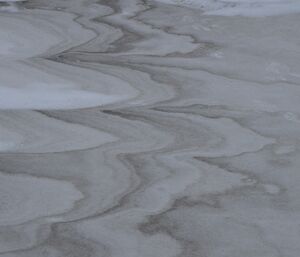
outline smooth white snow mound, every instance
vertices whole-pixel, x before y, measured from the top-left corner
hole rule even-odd
[[[106,74],[77,67],[43,60],[36,60],[35,64],[38,68],[32,67],[32,62],[8,62],[5,64],[0,63],[0,109],[32,109],[36,110],[49,109],[69,109],[86,108],[100,106],[126,100],[134,97],[139,93],[125,81]]]
[[[69,89],[42,89],[18,88],[0,87],[0,109],[68,109],[85,108],[98,106],[116,102],[123,98],[116,95],[107,95],[83,90]]]

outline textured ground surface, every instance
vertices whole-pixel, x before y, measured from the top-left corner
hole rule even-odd
[[[11,257],[299,257],[300,245],[300,26],[299,1],[210,0],[162,1],[122,0],[30,0],[22,2],[0,2],[0,257]]]

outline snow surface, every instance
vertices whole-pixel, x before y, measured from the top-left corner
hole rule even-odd
[[[296,13],[300,12],[300,0],[241,0],[156,0],[160,2],[193,8],[197,8],[203,10],[204,14],[209,15],[232,16],[238,16],[259,17],[279,15],[283,15],[292,13]]]

